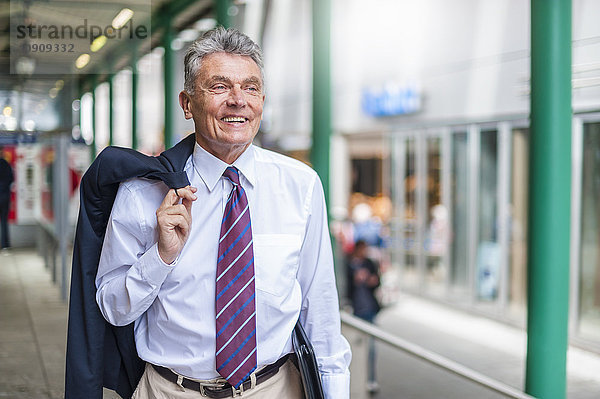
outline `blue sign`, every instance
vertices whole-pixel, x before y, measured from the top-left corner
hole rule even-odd
[[[410,114],[415,113],[421,110],[421,95],[416,86],[412,85],[405,86],[397,85],[388,85],[383,88],[374,89],[370,88],[363,90],[362,99],[362,107],[364,112],[369,115],[378,117],[383,116],[388,116]]]

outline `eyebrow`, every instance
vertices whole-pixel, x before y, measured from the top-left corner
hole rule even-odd
[[[246,84],[255,84],[262,87],[261,80],[256,77],[251,77],[244,80],[245,85]]]
[[[210,83],[221,82],[226,82],[230,83],[231,82],[230,79],[224,76],[218,75],[213,75],[209,80]]]
[[[213,75],[209,80],[209,84],[213,84],[218,82],[222,82],[230,84],[232,83],[231,79],[225,76],[219,75]],[[242,81],[243,84],[255,84],[261,87],[262,87],[262,84],[260,79],[256,77],[252,76],[252,77],[247,78]]]

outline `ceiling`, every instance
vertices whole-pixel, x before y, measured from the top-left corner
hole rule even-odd
[[[61,79],[68,82],[76,78],[83,81],[92,73],[101,81],[110,73],[117,71],[130,63],[134,47],[141,56],[162,43],[162,38],[169,20],[174,32],[183,30],[201,19],[212,15],[213,0],[131,0],[127,2],[110,0],[106,1],[87,0],[0,0],[0,90],[21,90],[37,94],[47,93]],[[133,18],[118,31],[111,27],[114,18],[124,7],[133,10]],[[100,31],[108,36],[112,35],[100,50],[92,52],[90,48],[91,36],[96,37]],[[76,59],[83,53],[90,54],[88,65],[80,69],[75,68]]]

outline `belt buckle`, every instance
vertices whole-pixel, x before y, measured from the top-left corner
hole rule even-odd
[[[212,397],[211,394],[217,394],[220,390],[224,390],[227,384],[226,382],[200,382],[199,385],[201,394],[208,397]]]
[[[237,397],[241,397],[244,391],[244,388],[243,383],[241,384],[239,389],[237,389],[233,386],[231,386],[232,392],[232,396],[233,398]]]

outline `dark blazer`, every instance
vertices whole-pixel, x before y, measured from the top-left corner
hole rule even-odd
[[[153,158],[130,149],[109,146],[100,153],[82,178],[80,189],[80,208],[74,243],[67,341],[65,399],[102,399],[104,387],[114,390],[124,398],[130,398],[143,374],[144,362],[138,357],[134,341],[133,324],[122,327],[114,327],[104,319],[97,305],[95,279],[106,228],[112,207],[120,182],[136,177],[161,180],[170,188],[180,188],[188,185],[189,181],[183,169],[188,158],[193,152],[195,137],[191,134],[172,148]]]

